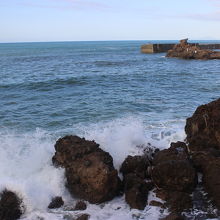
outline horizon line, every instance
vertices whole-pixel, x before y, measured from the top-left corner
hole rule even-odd
[[[8,44],[26,43],[57,43],[74,42],[109,42],[114,41],[112,42],[129,41],[178,41],[181,39],[140,39],[138,40],[65,40],[43,41],[12,41],[4,42],[0,42],[0,44]],[[215,39],[189,39],[189,41],[220,41],[220,38],[219,40]]]

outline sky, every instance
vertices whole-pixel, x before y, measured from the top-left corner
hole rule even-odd
[[[220,40],[220,0],[124,0],[26,0],[0,0],[0,42],[25,42],[48,41],[86,41],[109,40],[176,40],[188,37],[193,40]]]

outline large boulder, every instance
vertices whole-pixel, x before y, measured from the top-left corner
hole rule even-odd
[[[52,159],[55,166],[61,166],[65,168],[67,181],[67,186],[70,192],[75,196],[88,201],[91,203],[101,203],[110,200],[115,197],[118,193],[120,188],[120,181],[117,170],[113,167],[113,160],[109,153],[106,152],[99,148],[99,145],[95,142],[86,140],[77,136],[67,136],[60,139],[56,142],[55,147],[56,152]]]
[[[172,49],[168,51],[166,56],[169,57],[175,57],[185,59],[220,59],[220,52],[209,50],[200,49],[200,47],[196,44],[190,44],[186,41],[189,39],[182,39],[184,40],[180,40],[180,43],[175,45]]]
[[[187,119],[186,123],[185,130],[187,136],[186,139],[189,144],[189,147],[191,151],[203,150],[209,148],[215,148],[220,150],[220,99],[214,101],[204,105],[199,106],[191,117]]]
[[[0,219],[3,220],[14,220],[19,219],[22,214],[23,214],[22,201],[15,193],[7,190],[4,190],[0,195]]]
[[[171,191],[189,192],[193,190],[196,185],[197,181],[197,176],[196,171],[188,158],[188,155],[186,149],[186,145],[181,142],[176,143],[172,143],[170,148],[158,152],[155,157],[153,161],[152,177],[153,181],[158,188]]]
[[[128,203],[131,208],[136,209],[143,210],[145,207],[147,203],[148,192],[150,188],[149,185],[145,180],[148,176],[148,174],[147,169],[150,164],[150,162],[147,156],[131,156],[129,155],[124,161],[121,166],[120,171],[123,175],[123,181],[125,197],[126,202]]]
[[[186,139],[189,144],[189,148],[192,160],[198,172],[202,172],[203,176],[203,183],[206,190],[219,209],[220,207],[220,177],[219,173],[220,167],[220,99],[214,101],[204,105],[199,106],[191,117],[187,119],[186,124],[185,130],[187,135]]]

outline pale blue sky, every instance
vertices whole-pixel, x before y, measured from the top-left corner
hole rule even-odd
[[[102,40],[159,40],[178,39],[188,37],[191,39],[220,39],[220,0],[119,0],[20,0],[0,0],[0,42],[48,41]]]

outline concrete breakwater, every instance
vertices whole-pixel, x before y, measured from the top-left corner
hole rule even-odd
[[[175,44],[145,44],[141,46],[141,52],[144,53],[158,53],[169,52],[167,51],[173,48]],[[202,49],[212,49],[210,50],[220,49],[220,44],[206,44],[192,43],[192,46],[198,46]]]

